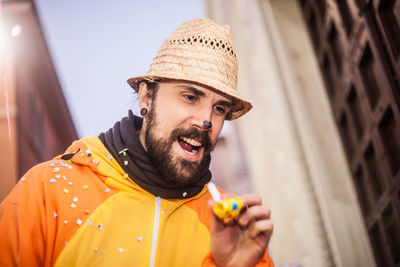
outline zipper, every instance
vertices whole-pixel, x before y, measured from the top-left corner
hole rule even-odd
[[[155,212],[153,228],[152,242],[150,260],[150,267],[154,267],[155,263],[156,252],[158,239],[159,222],[160,218],[161,202],[161,198],[157,196],[155,196]]]

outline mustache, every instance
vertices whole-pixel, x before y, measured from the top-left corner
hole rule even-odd
[[[199,139],[201,142],[206,152],[211,151],[213,147],[213,145],[209,136],[208,132],[198,130],[197,128],[193,127],[187,129],[182,128],[178,128],[172,131],[171,136],[171,140],[174,140],[179,139],[183,137],[186,137],[194,139]]]

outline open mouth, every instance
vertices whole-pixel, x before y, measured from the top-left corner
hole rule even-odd
[[[191,155],[196,155],[202,147],[202,143],[198,140],[186,137],[182,137],[177,139],[182,149],[184,150]]]

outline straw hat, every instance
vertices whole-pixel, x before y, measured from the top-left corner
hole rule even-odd
[[[196,18],[185,22],[178,27],[164,42],[155,56],[149,69],[145,76],[130,78],[128,82],[136,92],[138,91],[140,82],[144,80],[171,79],[190,81],[199,83],[213,88],[225,94],[233,97],[233,104],[231,112],[226,118],[228,120],[233,120],[238,118],[248,112],[252,107],[251,103],[242,98],[237,91],[238,61],[232,43],[228,26],[220,26],[216,24],[211,20],[207,18]]]

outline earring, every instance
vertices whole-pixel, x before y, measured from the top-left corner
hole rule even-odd
[[[148,110],[146,108],[142,108],[140,111],[141,116],[145,116],[147,114]]]
[[[204,120],[203,123],[203,127],[206,129],[210,129],[212,127],[212,123],[210,121]]]

